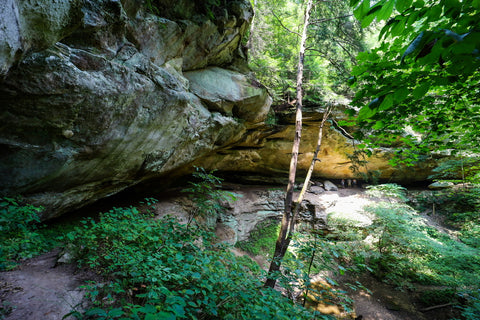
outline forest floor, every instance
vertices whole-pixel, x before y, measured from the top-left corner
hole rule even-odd
[[[17,320],[47,320],[76,319],[72,317],[62,318],[67,314],[82,304],[84,300],[84,290],[79,287],[85,285],[87,281],[99,278],[90,271],[80,270],[73,264],[57,264],[59,248],[52,251],[24,261],[14,270],[0,273],[0,319]]]
[[[61,264],[57,265],[58,249],[51,252],[24,261],[14,270],[0,273],[0,319],[9,320],[42,320],[75,319],[72,317],[62,318],[72,310],[80,308],[84,302],[84,291],[80,287],[90,280],[94,280],[98,277],[87,270],[79,270],[74,264]],[[356,316],[362,315],[362,320],[445,320],[442,310],[428,313],[421,313],[415,307],[414,297],[407,292],[398,291],[386,284],[381,282],[370,276],[364,276],[360,279],[342,279],[346,280],[359,280],[370,292],[362,290],[350,291],[350,296],[354,301]],[[345,212],[356,215],[362,207],[372,202],[364,194],[364,190],[354,188],[352,189],[341,189],[337,192],[327,192],[321,196],[328,206],[328,211]],[[251,257],[262,266],[267,267],[267,262],[264,257]],[[438,226],[441,231],[446,232],[445,227],[438,221],[431,220],[431,224]],[[234,249],[236,254],[246,254],[238,249]]]

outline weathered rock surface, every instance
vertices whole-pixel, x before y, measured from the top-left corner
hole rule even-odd
[[[271,189],[267,187],[250,187],[235,191],[236,200],[224,203],[225,211],[217,217],[209,217],[205,219],[197,217],[197,220],[202,224],[215,231],[220,240],[231,244],[248,239],[251,231],[260,223],[268,219],[281,219],[284,209],[284,204],[285,190],[281,189]],[[299,216],[301,224],[306,224],[319,230],[327,228],[327,213],[325,205],[322,200],[318,195],[308,192],[302,205],[299,211]],[[189,211],[196,205],[189,201],[186,197],[181,196],[156,203],[157,213],[159,217],[167,215],[175,216],[182,223],[188,223]]]
[[[168,172],[185,166],[197,158],[240,141],[249,128],[257,126],[266,117],[271,101],[266,91],[245,75],[233,70],[244,70],[245,58],[241,50],[240,41],[253,14],[248,1],[229,1],[226,7],[207,7],[194,1],[156,1],[162,18],[146,12],[143,2],[135,0],[63,0],[52,3],[39,0],[25,1],[9,0],[0,4],[0,95],[1,112],[0,117],[0,193],[5,194],[23,194],[35,203],[47,207],[43,218],[49,218],[115,193],[148,178],[165,176]],[[215,13],[213,19],[206,14],[207,9]]]
[[[147,180],[167,184],[180,175],[188,174],[194,165],[236,174],[242,178],[254,176],[257,182],[284,182],[287,176],[294,130],[292,112],[277,114],[278,124],[269,126],[263,122],[271,111],[271,99],[265,89],[249,75],[241,42],[254,12],[247,0],[226,1],[226,7],[216,6],[207,1],[179,0],[155,0],[157,16],[149,12],[143,0],[62,0],[51,2],[40,0],[6,0],[0,3],[0,170],[0,195],[23,195],[32,203],[46,207],[43,219],[51,218],[118,192]],[[351,156],[355,151],[355,143],[335,127],[327,125],[314,176],[330,179],[353,178]],[[372,156],[363,172],[379,171],[381,178],[399,182],[425,179],[430,173],[431,163],[426,163],[403,171],[389,166],[382,150]],[[322,109],[311,109],[304,112],[304,124],[297,176],[301,178],[310,164],[317,138]]]
[[[264,182],[279,182],[286,183],[291,155],[292,143],[295,132],[294,110],[287,112],[279,112],[277,116],[278,124],[270,127],[265,126],[253,132],[234,148],[216,153],[211,153],[197,162],[197,165],[235,173],[242,172],[237,178],[247,177],[254,180],[256,175],[261,175]],[[364,158],[360,153],[358,160],[363,161],[368,160],[367,166],[359,166],[357,172],[353,172],[351,166],[359,164],[351,160],[359,149],[355,147],[361,142],[350,139],[346,133],[327,122],[324,129],[321,149],[315,167],[313,177],[332,179],[354,179],[363,180],[366,175],[379,174],[378,178],[387,181],[406,183],[426,180],[435,166],[435,161],[431,160],[420,163],[413,167],[392,167],[388,162],[392,155],[391,150],[385,149],[372,150],[373,156]],[[303,122],[302,137],[299,154],[297,178],[303,179],[310,165],[317,144],[319,125],[323,115],[323,108],[305,108]],[[336,120],[341,120],[345,115],[340,110],[333,115]]]

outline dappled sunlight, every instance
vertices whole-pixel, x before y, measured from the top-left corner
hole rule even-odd
[[[364,208],[377,202],[373,199],[365,196],[365,195],[362,191],[353,189],[349,189],[345,190],[339,190],[339,192],[331,193],[326,193],[318,195],[325,207],[325,211],[331,219],[350,221],[356,225],[365,227],[371,225],[373,222],[373,216],[365,211]]]

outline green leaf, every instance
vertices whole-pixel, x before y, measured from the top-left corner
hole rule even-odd
[[[377,112],[377,110],[376,109],[372,109],[368,106],[364,106],[364,107],[360,109],[358,116],[358,121],[362,121],[370,118],[376,114]]]
[[[442,14],[442,6],[440,5],[434,5],[436,6],[432,6],[429,10],[427,20],[430,21],[437,21],[440,17]]]
[[[393,95],[391,94],[389,94],[385,96],[379,107],[379,109],[380,111],[387,110],[391,108],[393,104]]]
[[[415,99],[419,99],[425,95],[428,91],[430,87],[430,83],[428,82],[426,82],[420,85],[415,88],[412,94]]]
[[[399,36],[405,31],[405,22],[403,17],[397,17],[395,21],[396,21],[391,30],[390,33],[392,37]]]
[[[156,313],[157,309],[153,305],[149,304],[145,304],[145,305],[139,308],[138,311],[141,312],[148,314],[149,313]]]
[[[401,87],[397,89],[394,94],[394,100],[397,104],[405,100],[408,96],[410,92],[410,90],[406,87]]]
[[[113,309],[108,312],[108,316],[113,318],[122,316],[124,313],[122,309],[120,308],[116,308],[114,309]]]
[[[146,314],[144,320],[176,320],[176,316],[174,314],[167,312],[158,312],[160,313],[152,314]]]
[[[379,122],[378,120],[372,128],[372,129],[376,130],[379,130],[385,127],[385,123],[384,122],[380,120]]]
[[[358,20],[362,20],[365,15],[367,14],[370,9],[370,0],[363,0],[363,1],[354,11],[354,15]]]
[[[412,1],[413,0],[397,0],[396,3],[396,7],[397,11],[401,13],[405,10],[411,7]]]
[[[378,20],[387,20],[391,15],[393,11],[395,3],[395,1],[391,0],[389,1],[387,1],[387,3],[381,6],[381,10],[378,12],[377,17]]]
[[[380,4],[378,4],[374,6],[368,11],[367,15],[377,14],[376,13],[376,12],[382,9],[382,5]]]
[[[480,9],[480,0],[473,0],[472,2],[472,6],[477,9]]]
[[[362,19],[361,23],[361,27],[364,28],[368,27],[373,21],[375,19],[375,15],[374,14],[370,14],[372,15],[369,15]]]
[[[93,308],[95,309],[91,309],[87,311],[86,311],[85,315],[90,316],[100,316],[107,317],[108,315],[106,311],[100,308]]]

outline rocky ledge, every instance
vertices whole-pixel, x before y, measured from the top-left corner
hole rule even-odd
[[[0,141],[1,157],[0,166],[1,194],[22,194],[35,203],[45,207],[43,219],[51,218],[117,192],[152,177],[161,177],[213,151],[235,144],[248,130],[264,120],[270,108],[271,99],[265,90],[249,75],[241,43],[253,14],[249,1],[229,1],[225,7],[196,1],[82,0],[65,0],[53,2],[8,0],[0,5],[0,106]]]

